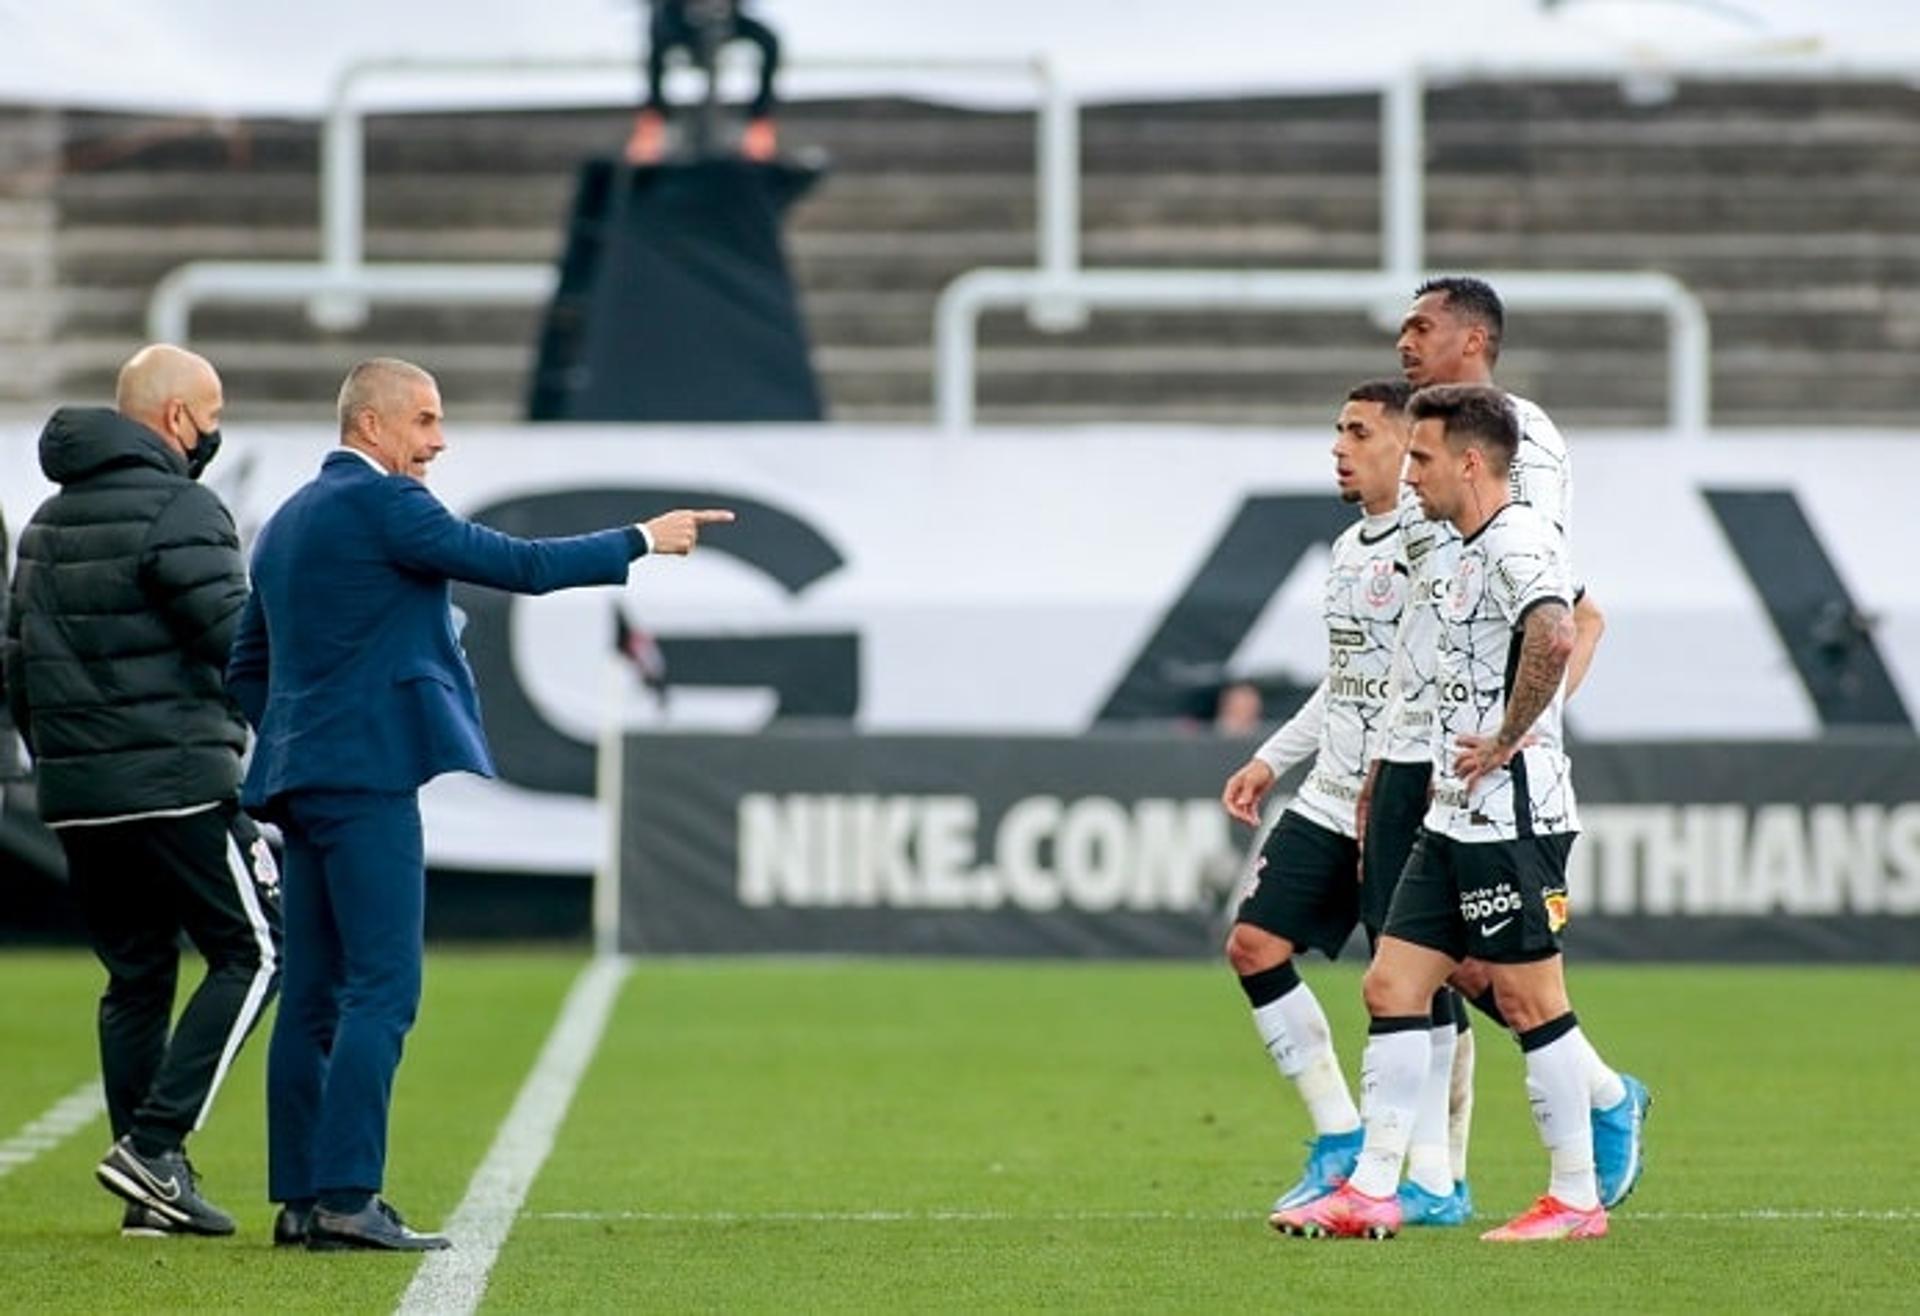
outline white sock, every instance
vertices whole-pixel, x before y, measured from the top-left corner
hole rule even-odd
[[[1535,1124],[1550,1155],[1551,1170],[1549,1192],[1567,1206],[1590,1210],[1598,1205],[1590,1117],[1590,1101],[1583,1040],[1576,1028],[1547,1044],[1525,1051],[1526,1084]]]
[[[1449,1141],[1449,1099],[1457,1033],[1453,1023],[1429,1029],[1431,1049],[1429,1063],[1418,1100],[1417,1114],[1408,1151],[1407,1176],[1414,1184],[1438,1196],[1448,1196],[1452,1191],[1454,1181]]]
[[[1571,1036],[1578,1037],[1583,1056],[1583,1065],[1588,1085],[1590,1108],[1597,1110],[1605,1110],[1613,1108],[1626,1098],[1627,1093],[1619,1074],[1607,1065],[1582,1032],[1578,1030]]]
[[[1452,1176],[1455,1182],[1464,1182],[1467,1178],[1467,1159],[1474,1098],[1475,1045],[1473,1031],[1467,1030],[1457,1032],[1449,1083],[1449,1121],[1448,1134]]]
[[[1424,1019],[1421,1027],[1371,1033],[1363,1056],[1363,1086],[1368,1110],[1365,1139],[1351,1183],[1357,1191],[1373,1197],[1387,1197],[1396,1193],[1402,1165],[1416,1123],[1420,1092],[1428,1070],[1431,1041]]]
[[[1345,1133],[1361,1128],[1361,1120],[1339,1066],[1326,1016],[1310,988],[1303,981],[1275,1000],[1253,1011],[1256,1027],[1281,1073],[1294,1083],[1308,1109],[1317,1134]]]

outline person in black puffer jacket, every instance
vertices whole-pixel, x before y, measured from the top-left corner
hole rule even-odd
[[[4,697],[0,697],[0,787],[16,778],[19,768],[16,746],[17,739],[8,702]],[[4,625],[8,610],[6,595],[9,576],[10,546],[4,514],[0,512],[0,636],[5,636]],[[3,696],[6,688],[4,663],[0,663],[0,696]]]
[[[38,509],[20,535],[5,627],[4,668],[7,703],[34,762],[41,814],[66,851],[71,891],[109,978],[98,1020],[109,1115],[116,1141],[95,1170],[102,1185],[125,1199],[124,1232],[231,1234],[233,1220],[199,1196],[183,1147],[186,1135],[199,1126],[235,1054],[277,987],[281,938],[276,869],[259,831],[236,804],[246,724],[224,690],[224,668],[248,588],[233,518],[214,493],[195,481],[218,447],[221,383],[209,362],[178,348],[156,344],[137,353],[120,372],[115,410],[62,407],[48,421],[38,446],[43,472],[61,488]],[[169,1039],[182,930],[207,959],[208,971]]]

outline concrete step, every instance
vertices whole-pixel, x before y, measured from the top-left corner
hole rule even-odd
[[[1920,347],[1920,286],[1902,290],[1873,282],[1831,284],[1811,304],[1792,289],[1710,290],[1705,298],[1718,350],[1748,347],[1829,351],[1914,350]],[[1019,311],[994,311],[983,317],[981,339],[1009,346],[1142,346],[1167,343],[1278,350],[1332,343],[1387,349],[1392,338],[1361,315],[1348,313],[1121,311],[1097,312],[1084,330],[1061,336],[1034,330]],[[195,334],[206,338],[289,343],[389,343],[505,345],[532,352],[545,315],[541,307],[375,306],[365,327],[342,334],[318,332],[299,306],[262,307],[211,303],[195,312]],[[802,295],[809,336],[819,345],[852,348],[931,343],[935,295],[932,287],[879,293],[858,286],[837,291],[814,286]],[[1666,329],[1659,317],[1626,314],[1600,317],[1516,313],[1510,318],[1508,342],[1567,352],[1665,343]],[[138,287],[69,288],[44,294],[34,313],[51,316],[51,329],[63,335],[109,335],[131,342],[142,335],[148,295]]]
[[[1530,177],[1490,185],[1484,177],[1442,173],[1428,180],[1429,224],[1436,229],[1833,233],[1909,231],[1920,208],[1920,173],[1857,173],[1816,188],[1791,174],[1728,178],[1689,169],[1671,174],[1637,171],[1630,177]],[[1370,176],[1195,174],[1090,175],[1083,182],[1082,223],[1089,232],[1146,226],[1295,224],[1360,234],[1378,231],[1379,187]],[[57,188],[63,227],[192,227],[216,219],[229,227],[308,229],[318,221],[318,190],[312,176],[203,172],[175,174],[145,171],[68,177]],[[1019,230],[1034,224],[1034,182],[1028,173],[938,174],[892,172],[833,175],[793,212],[794,231],[887,232],[916,228]],[[373,231],[444,231],[478,222],[490,228],[552,231],[566,224],[574,180],[571,171],[518,178],[481,174],[384,179],[367,197],[366,225]]]
[[[981,416],[1012,420],[1048,417],[1117,424],[1158,419],[1204,421],[1234,414],[1321,425],[1351,382],[1379,369],[1378,355],[1362,350],[1220,353],[1203,348],[1040,353],[986,348],[977,397]],[[1766,355],[1715,370],[1715,417],[1721,424],[1831,425],[1835,393],[1851,398],[1864,423],[1911,424],[1913,392],[1909,374],[1897,354],[1807,354],[1802,358]],[[1666,402],[1664,360],[1656,353],[1594,352],[1585,356],[1519,352],[1503,363],[1502,382],[1546,405],[1565,426],[1662,423]],[[325,422],[340,375],[358,356],[400,348],[373,346],[332,353],[249,350],[247,345],[213,342],[202,345],[222,367],[235,423],[272,416]],[[822,350],[819,363],[832,414],[922,420],[930,416],[931,391],[924,352]],[[438,375],[455,421],[520,416],[528,382],[523,355],[441,348],[412,354]],[[109,351],[68,353],[59,396],[76,399],[108,398],[121,353],[117,343]]]

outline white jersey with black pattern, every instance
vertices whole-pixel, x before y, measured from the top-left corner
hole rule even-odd
[[[1332,546],[1323,599],[1323,614],[1328,640],[1328,668],[1324,687],[1324,721],[1315,760],[1290,807],[1315,823],[1350,837],[1356,836],[1356,805],[1371,754],[1378,752],[1388,702],[1392,657],[1406,599],[1406,576],[1396,569],[1399,512],[1364,519],[1338,537]]]
[[[1552,602],[1571,607],[1572,585],[1563,538],[1549,519],[1528,505],[1510,503],[1470,538],[1460,541],[1457,559],[1436,607],[1439,645],[1436,678],[1438,741],[1433,796],[1425,827],[1463,842],[1508,841],[1527,836],[1573,832],[1579,829],[1569,762],[1563,748],[1561,718],[1565,687],[1559,690],[1529,730],[1530,742],[1503,768],[1486,775],[1469,795],[1452,763],[1458,736],[1493,736],[1501,725],[1515,673],[1525,618],[1535,607]]]
[[[1510,495],[1514,501],[1535,507],[1571,543],[1573,500],[1572,465],[1566,442],[1551,418],[1537,404],[1516,394],[1506,395],[1520,425],[1520,444],[1509,472]]]
[[[1452,577],[1461,539],[1450,522],[1427,520],[1411,490],[1404,491],[1401,565],[1410,580],[1409,601],[1394,667],[1394,695],[1380,756],[1390,761],[1420,763],[1433,759],[1435,722],[1434,675],[1438,623],[1434,610],[1435,597]],[[1543,513],[1570,543],[1573,493],[1571,461],[1565,441],[1548,415],[1533,401],[1508,393],[1521,429],[1521,441],[1509,474],[1510,497]]]

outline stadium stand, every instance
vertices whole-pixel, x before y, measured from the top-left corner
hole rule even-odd
[[[1898,83],[1682,84],[1663,97],[1631,96],[1614,84],[1466,84],[1429,93],[1429,259],[1436,268],[1665,269],[1697,289],[1713,318],[1716,425],[1910,423],[1920,310],[1920,92]],[[113,114],[18,110],[0,115],[0,341],[15,364],[0,381],[0,405],[26,407],[108,391],[113,368],[141,338],[145,302],[159,276],[189,258],[306,259],[317,253],[317,126],[274,119],[212,126]],[[969,267],[1033,263],[1032,119],[895,100],[796,103],[783,117],[783,144],[827,151],[832,175],[796,213],[790,244],[833,417],[923,424],[930,416],[931,314],[938,289]],[[1083,120],[1083,258],[1088,267],[1366,267],[1378,264],[1378,100],[1357,95],[1088,107]],[[1081,334],[1043,335],[1011,313],[987,316],[982,331],[981,419],[989,422],[1138,421],[1317,424],[1332,390],[1384,366],[1381,334],[1360,315],[1102,313]],[[577,159],[621,142],[628,116],[614,111],[375,116],[368,121],[368,259],[541,260],[558,251]],[[209,306],[197,312],[194,341],[223,365],[236,419],[306,419],[322,415],[344,366],[374,350],[430,361],[467,419],[520,417],[539,319],[535,308],[384,307],[348,337],[316,332],[298,310]],[[1656,318],[1516,316],[1502,379],[1575,425],[1657,425],[1665,398],[1664,330]]]

